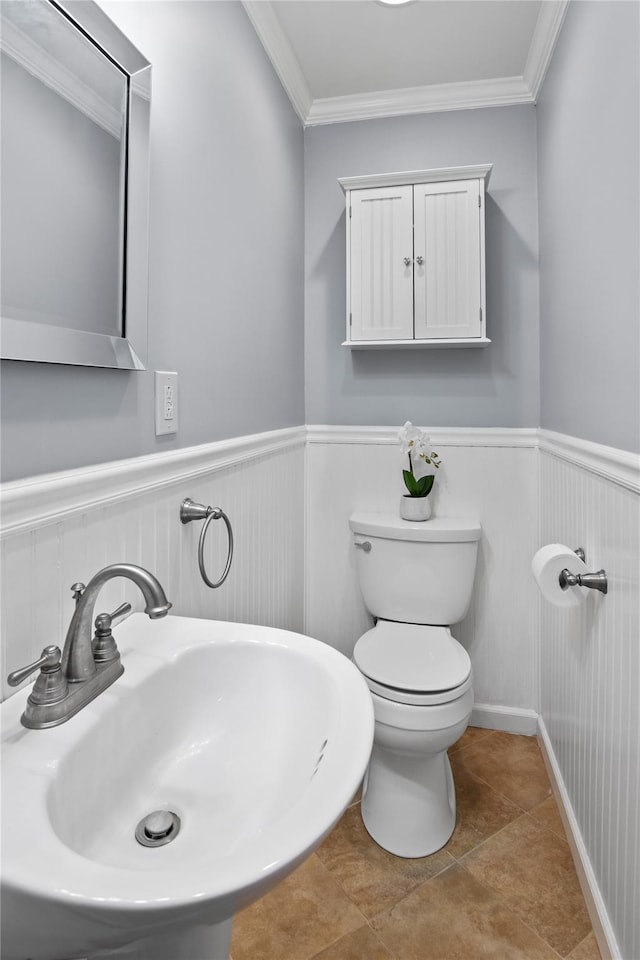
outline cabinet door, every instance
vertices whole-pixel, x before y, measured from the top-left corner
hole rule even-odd
[[[439,183],[420,184],[415,186],[415,335],[417,339],[473,338],[482,336],[484,252],[482,181],[473,179]]]
[[[413,338],[413,231],[412,186],[400,186],[357,190],[351,192],[350,203],[349,288],[350,340],[392,340]]]

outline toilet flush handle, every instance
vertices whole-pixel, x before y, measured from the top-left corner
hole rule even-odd
[[[367,541],[355,541],[355,547],[362,549],[366,553],[370,552],[372,548],[371,542]]]

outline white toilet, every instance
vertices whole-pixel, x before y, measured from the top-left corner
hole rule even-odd
[[[454,518],[438,518],[425,522],[404,521],[394,514],[353,514],[350,519],[360,586],[367,609],[377,620],[376,626],[358,639],[352,657],[368,684],[373,699],[375,719],[374,747],[364,784],[361,808],[364,824],[375,841],[391,853],[408,859],[429,855],[444,846],[454,830],[456,815],[455,789],[447,750],[466,730],[473,706],[472,671],[468,652],[452,636],[448,626],[464,619],[471,599],[481,528],[477,521]]]

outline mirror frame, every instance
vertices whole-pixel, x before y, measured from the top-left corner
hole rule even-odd
[[[144,370],[147,362],[148,316],[148,220],[149,198],[149,138],[151,95],[151,65],[93,0],[45,0],[91,40],[123,71],[127,78],[126,171],[124,197],[124,255],[121,303],[124,336],[120,337],[4,317],[0,319],[0,358],[6,359],[113,368]]]

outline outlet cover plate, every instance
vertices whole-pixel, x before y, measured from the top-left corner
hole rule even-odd
[[[155,371],[155,432],[157,436],[177,433],[178,427],[178,372]]]

